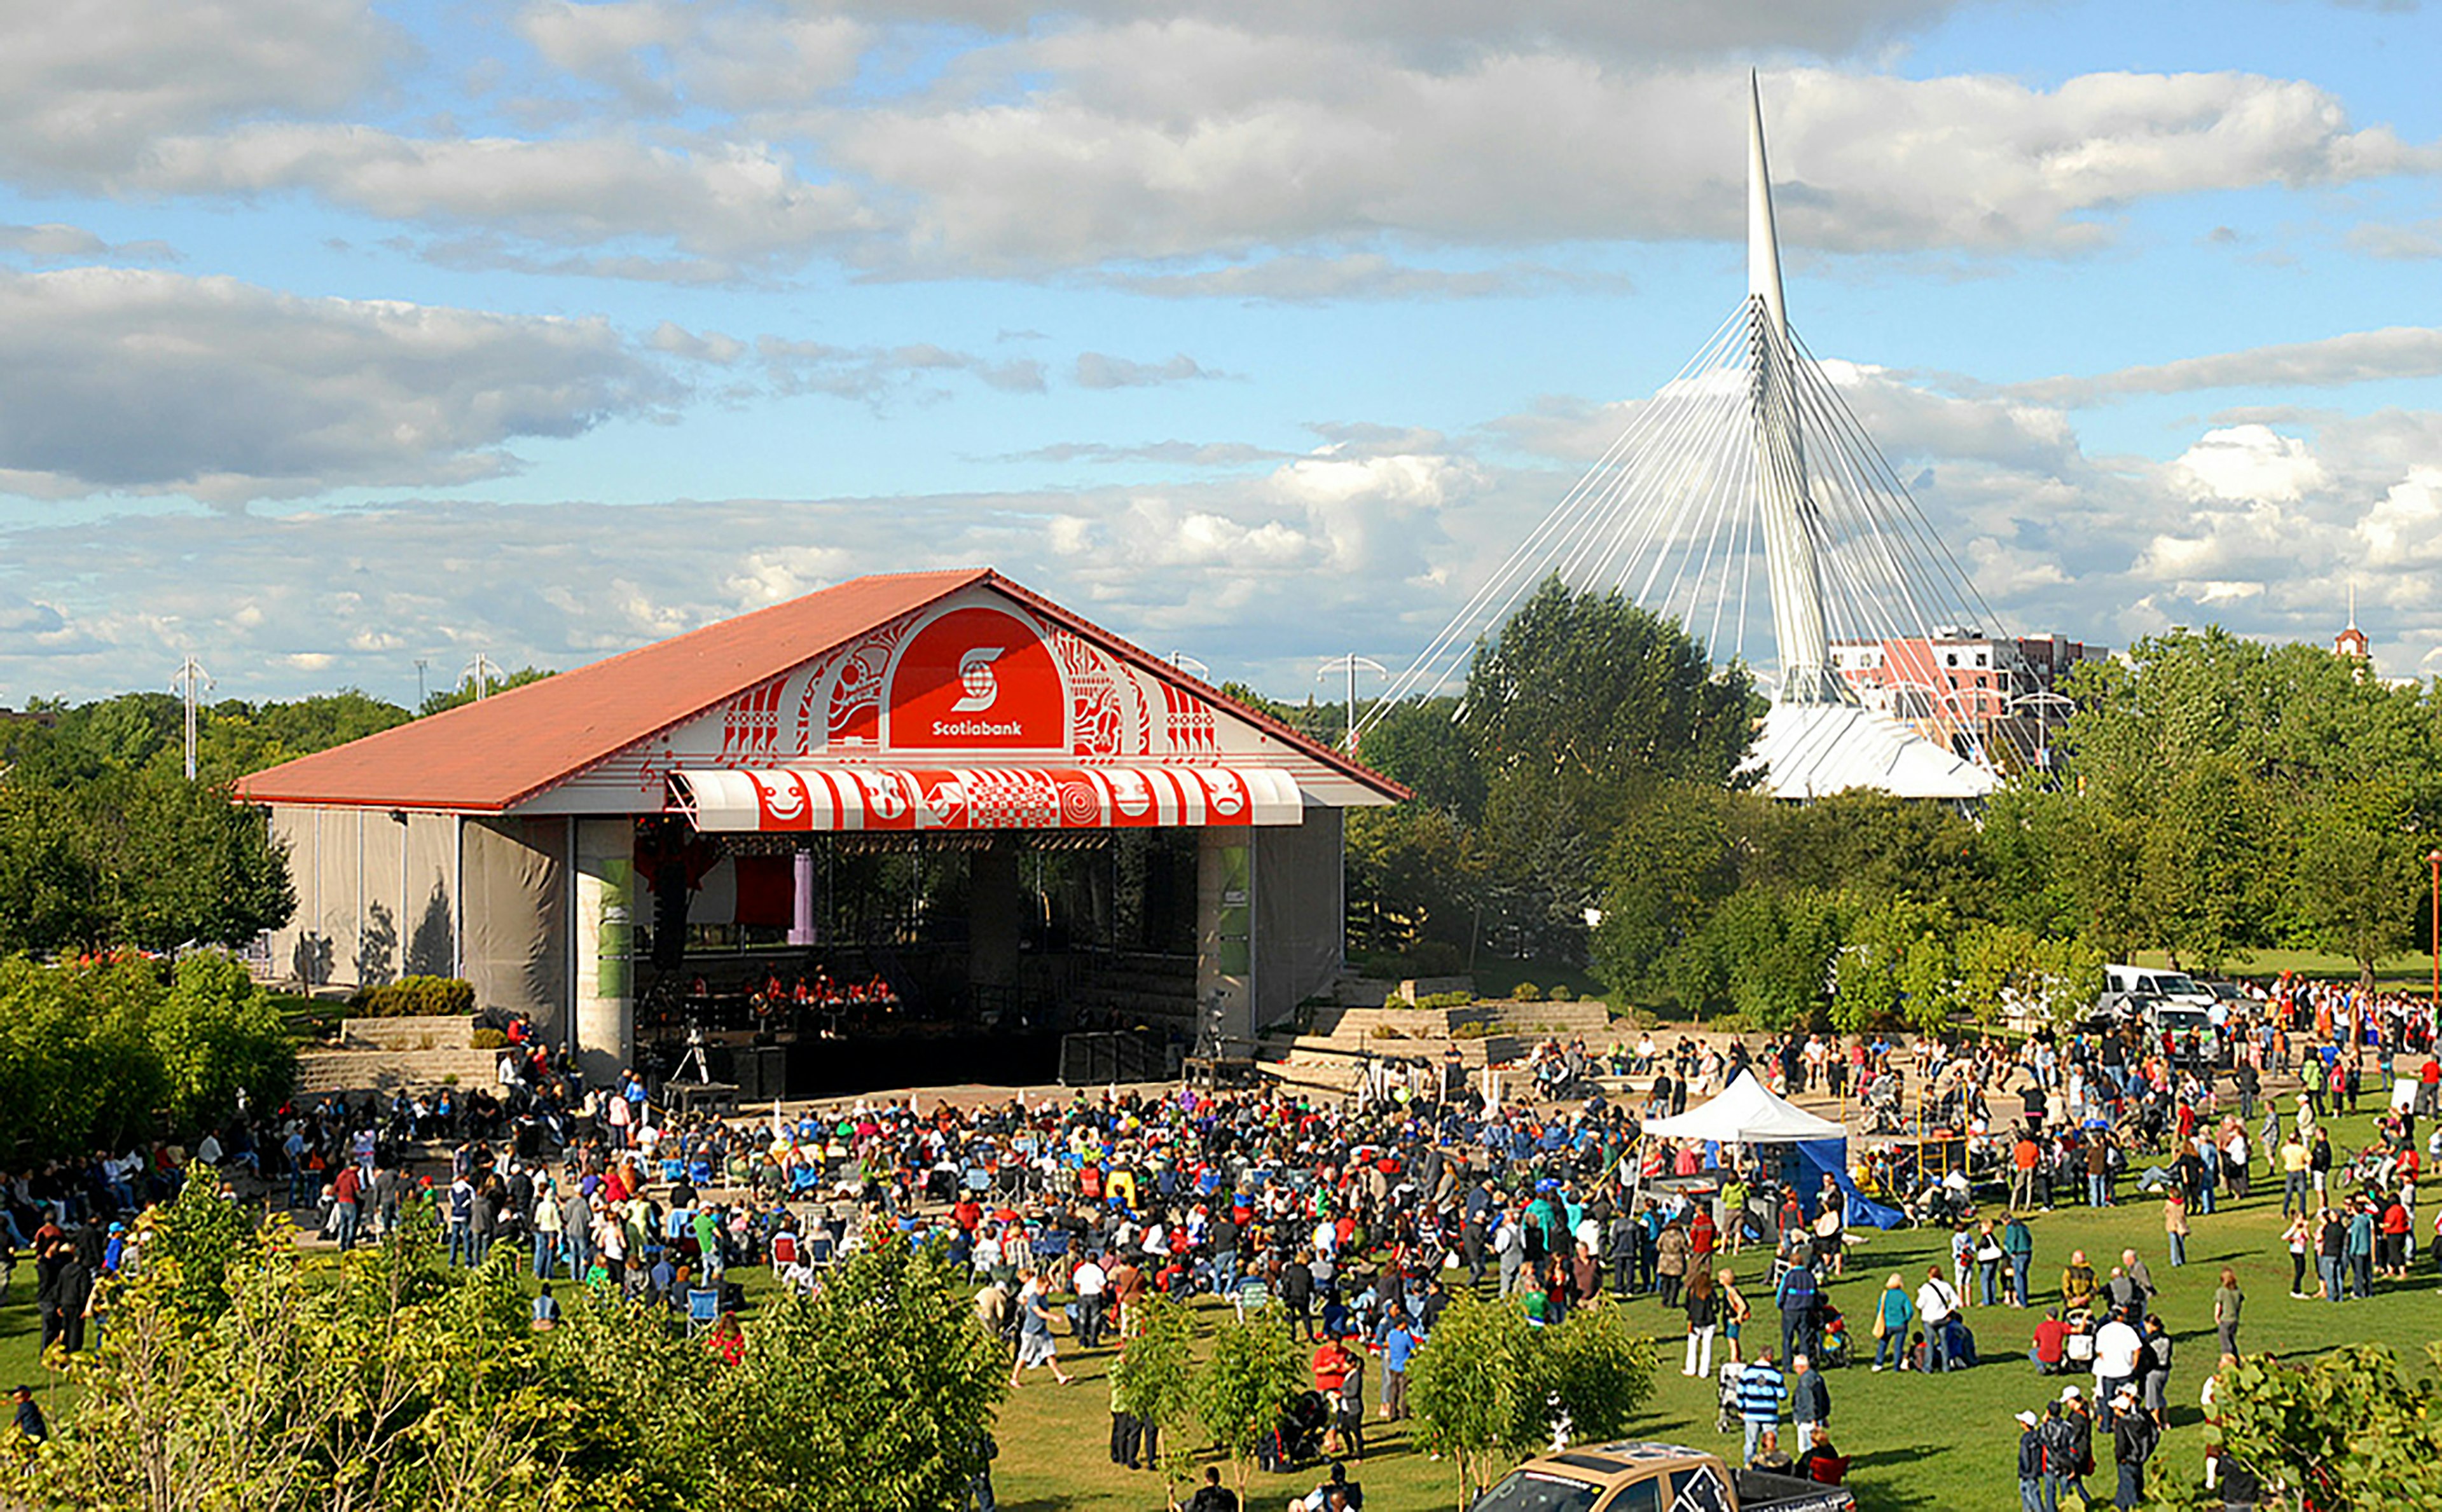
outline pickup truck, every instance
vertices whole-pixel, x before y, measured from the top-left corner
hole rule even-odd
[[[1666,1443],[1622,1441],[1578,1447],[1527,1461],[1475,1501],[1469,1512],[1843,1512],[1855,1506],[1854,1495],[1845,1487],[1728,1466],[1715,1453]]]

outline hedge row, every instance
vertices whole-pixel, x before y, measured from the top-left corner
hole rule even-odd
[[[409,976],[393,982],[360,988],[349,1000],[350,1011],[354,1015],[380,1017],[451,1016],[473,1014],[477,1006],[473,987],[465,979],[434,976]]]

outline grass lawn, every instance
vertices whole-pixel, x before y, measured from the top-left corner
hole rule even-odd
[[[2417,1281],[2381,1284],[2372,1303],[2334,1304],[2289,1300],[2287,1252],[2280,1244],[2279,1193],[2260,1181],[2250,1203],[2195,1219],[2187,1267],[2168,1268],[2159,1202],[2138,1201],[2102,1211],[2071,1207],[2032,1218],[2037,1247],[2032,1277],[2039,1305],[2073,1248],[2082,1248],[2105,1276],[2123,1248],[2136,1248],[2153,1269],[2178,1350],[2170,1393],[2173,1425],[2157,1461],[2158,1475],[2187,1485],[2200,1476],[2204,1439],[2196,1391],[2214,1361],[2209,1301],[2222,1264],[2235,1266],[2249,1300],[2241,1348],[2290,1357],[2349,1342],[2385,1342],[2412,1357],[2424,1340],[2442,1337],[2442,1303],[2420,1246]],[[1972,1308],[1983,1365],[1943,1376],[1870,1373],[1862,1365],[1830,1374],[1835,1442],[1853,1458],[1850,1481],[1866,1508],[1973,1508],[2014,1504],[2015,1412],[2049,1400],[2069,1377],[2039,1378],[2024,1355],[2038,1311]],[[1148,1512],[1160,1504],[1159,1477],[1108,1464],[1108,1350],[1081,1355],[1063,1335],[1063,1365],[1079,1380],[1066,1388],[1032,1372],[1001,1412],[995,1488],[1011,1512]],[[1715,1435],[1713,1385],[1680,1376],[1677,1318],[1650,1300],[1627,1303],[1661,1340],[1660,1389],[1635,1429],[1639,1435],[1735,1451],[1734,1438]],[[1831,1288],[1870,1360],[1869,1307],[1886,1276],[1897,1270],[1913,1285],[1937,1258],[1946,1264],[1946,1235],[1929,1230],[1871,1235]],[[1373,1512],[1420,1512],[1455,1505],[1453,1475],[1408,1447],[1404,1430],[1376,1426],[1360,1470]],[[23,1266],[0,1313],[0,1383],[46,1381],[35,1358],[29,1266]],[[1320,1478],[1314,1472],[1253,1478],[1248,1512],[1275,1507]],[[1742,1290],[1762,1297],[1769,1256],[1749,1253],[1737,1266]],[[2371,1118],[2339,1120],[2335,1141],[2350,1151],[2371,1139]],[[1750,1329],[1778,1335],[1766,1303]],[[2110,1487],[2107,1448],[2098,1485]]]
[[[2352,958],[2328,953],[2290,950],[2254,950],[2224,963],[2221,975],[2269,980],[2287,971],[2305,977],[2353,982],[2360,976],[2360,964]],[[2376,986],[2384,991],[2410,991],[2430,988],[2433,972],[2431,956],[2411,952],[2378,961],[2375,971]],[[2167,968],[2170,959],[2164,951],[2138,952],[2127,964]]]

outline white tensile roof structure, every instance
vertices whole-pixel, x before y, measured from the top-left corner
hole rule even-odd
[[[1743,1071],[1724,1091],[1686,1114],[1644,1122],[1642,1133],[1669,1139],[1711,1140],[1725,1143],[1779,1143],[1847,1138],[1845,1127],[1804,1111],[1765,1088],[1752,1070]]]
[[[1998,782],[1995,772],[1927,738],[1886,714],[1851,703],[1775,704],[1751,750],[1746,766],[1762,773],[1765,787],[1777,797],[1806,800],[1853,789],[1871,789],[1914,798],[1970,803],[1990,795]]]
[[[1632,409],[1629,427],[1395,682],[1373,719],[1405,697],[1428,697],[1462,675],[1472,646],[1550,574],[1582,590],[1617,590],[1704,640],[1717,664],[1746,661],[1749,633],[1771,636],[1773,701],[1750,760],[1766,792],[1799,800],[1861,787],[1910,797],[1968,803],[1991,794],[2001,781],[1992,751],[1960,755],[1861,704],[1832,659],[1834,642],[1929,639],[1956,626],[1998,624],[1827,373],[1789,329],[1758,88],[1751,80],[1749,133],[1749,295],[1673,380]],[[1916,690],[1935,701],[1954,695],[1941,687]]]

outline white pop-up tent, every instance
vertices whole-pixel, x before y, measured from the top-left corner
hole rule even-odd
[[[1784,1170],[1810,1171],[1832,1176],[1843,1193],[1847,1223],[1888,1229],[1904,1222],[1903,1213],[1864,1197],[1847,1169],[1847,1132],[1843,1125],[1810,1114],[1765,1088],[1752,1070],[1743,1071],[1722,1093],[1683,1115],[1648,1121],[1642,1125],[1642,1136],[1750,1145],[1794,1144],[1798,1164]]]
[[[1698,1107],[1678,1116],[1646,1121],[1641,1132],[1663,1138],[1717,1141],[1723,1143],[1778,1143],[1846,1139],[1845,1127],[1809,1113],[1764,1088],[1752,1070],[1745,1070],[1722,1093]]]

